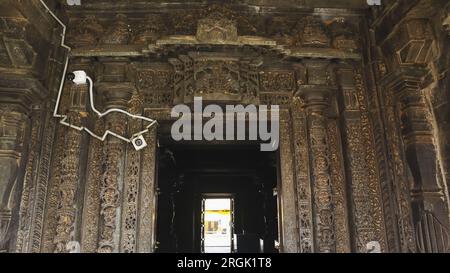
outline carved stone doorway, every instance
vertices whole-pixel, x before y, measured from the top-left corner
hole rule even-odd
[[[277,171],[277,154],[273,152],[259,152],[259,145],[230,143],[212,144],[203,143],[198,145],[186,144],[171,144],[161,141],[158,156],[157,173],[158,196],[156,222],[156,238],[157,242],[155,252],[169,252],[196,253],[201,252],[201,202],[205,194],[212,195],[224,195],[233,196],[234,202],[234,234],[243,235],[257,239],[258,245],[261,239],[264,243],[263,252],[278,252],[277,247],[279,242],[278,227],[278,208],[276,192],[278,182]]]

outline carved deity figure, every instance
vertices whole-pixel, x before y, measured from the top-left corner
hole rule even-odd
[[[301,32],[299,33],[301,37],[300,38],[302,46],[323,47],[330,47],[330,39],[328,36],[327,31],[321,20],[318,18],[309,16],[304,18],[301,24],[303,27]]]
[[[212,12],[207,18],[199,20],[198,24],[197,33],[197,39],[202,42],[217,43],[233,42],[237,41],[238,37],[236,22],[225,17],[221,13],[217,12]]]
[[[108,28],[106,32],[103,36],[101,42],[104,44],[127,44],[129,40],[130,36],[130,28],[128,24],[126,22],[126,16],[122,14],[118,14],[116,17],[116,21]]]
[[[74,26],[69,29],[69,38],[71,45],[76,46],[92,46],[97,44],[99,35],[101,33],[104,31],[103,27],[97,20],[94,16],[90,15],[78,22],[73,24]]]

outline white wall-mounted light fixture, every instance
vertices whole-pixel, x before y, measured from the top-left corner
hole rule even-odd
[[[68,51],[64,65],[63,74],[61,80],[59,89],[53,114],[54,118],[60,118],[60,124],[70,127],[79,131],[85,131],[90,135],[102,141],[105,141],[107,136],[111,135],[120,139],[128,143],[131,143],[136,150],[140,150],[148,146],[143,136],[153,125],[157,124],[157,121],[149,118],[138,115],[135,115],[121,109],[115,108],[110,109],[105,112],[101,112],[96,109],[94,101],[93,81],[86,73],[85,71],[79,70],[67,75],[69,80],[73,81],[73,83],[78,85],[89,84],[89,97],[90,105],[94,113],[100,118],[114,112],[124,114],[133,119],[140,119],[149,123],[144,130],[134,133],[129,137],[123,136],[117,133],[108,130],[101,136],[96,134],[89,129],[83,126],[79,126],[69,123],[67,115],[63,115],[58,112],[63,90],[69,62],[69,55],[71,48],[65,44],[66,26],[48,7],[43,0],[39,0],[49,14],[62,26],[63,30],[61,36],[61,46]],[[74,2],[82,3],[79,1],[68,1],[69,2]]]

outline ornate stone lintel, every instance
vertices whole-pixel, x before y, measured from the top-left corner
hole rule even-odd
[[[262,65],[262,61],[258,58],[250,58],[232,54],[225,54],[205,52],[190,52],[186,55],[181,55],[168,61],[173,65],[175,71],[174,80],[174,103],[180,102],[189,103],[193,103],[193,96],[201,96],[204,101],[219,101],[235,103],[259,103],[259,79],[258,68]]]

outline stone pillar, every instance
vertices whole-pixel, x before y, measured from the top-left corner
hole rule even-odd
[[[347,253],[351,251],[350,240],[349,213],[347,198],[347,182],[345,172],[341,139],[339,121],[331,116],[327,123],[328,140],[330,151],[330,170],[332,183],[333,197],[333,203],[335,218],[335,230],[336,252],[339,253]]]
[[[330,152],[328,144],[327,129],[327,116],[326,111],[328,107],[328,98],[330,91],[330,86],[315,85],[301,86],[301,92],[305,102],[307,117],[310,152],[311,169],[313,189],[313,204],[315,231],[315,247],[317,252],[335,252],[336,248],[335,237],[333,200],[332,195],[332,186],[330,168]]]
[[[30,66],[33,61],[26,57],[35,53],[25,39],[25,31],[27,24],[27,20],[23,17],[8,13],[12,13],[16,10],[12,9],[2,15],[9,18],[0,18],[4,22],[0,27],[0,114],[0,252],[7,251],[10,238],[13,214],[12,210],[17,208],[14,203],[14,190],[21,186],[19,182],[21,181],[20,169],[25,163],[21,162],[24,150],[23,142],[27,134],[27,125],[29,125],[27,116],[31,111],[30,105],[32,99],[30,90],[26,90],[25,78],[29,78]],[[24,68],[21,76],[19,70],[20,66]],[[25,79],[21,83],[21,77]]]
[[[141,166],[142,171],[141,174],[139,200],[138,219],[140,219],[137,226],[136,245],[136,251],[140,253],[147,253],[154,252],[156,241],[156,214],[157,204],[156,181],[156,159],[158,146],[157,131],[157,127],[153,126],[145,136],[145,139],[149,146],[143,150],[141,158],[142,159]],[[151,116],[153,115],[147,114],[145,116]]]
[[[120,252],[128,253],[132,253],[137,251],[136,247],[137,243],[138,208],[139,202],[141,164],[142,152],[134,149],[132,145],[128,145],[126,151],[126,156],[124,184],[123,193],[124,197],[122,201],[121,233]],[[133,114],[142,115],[142,107],[143,101],[139,94],[136,90],[129,102],[128,111]],[[142,130],[143,125],[141,120],[137,120],[128,118],[128,135],[129,135]]]
[[[100,209],[100,195],[103,171],[104,143],[98,139],[90,138],[87,162],[88,162],[86,172],[86,183],[82,217],[81,238],[81,253],[95,253],[97,250],[99,238],[99,227],[100,219],[99,215]],[[95,132],[104,132],[104,119],[97,119],[97,117],[93,117],[93,127]]]
[[[119,252],[120,226],[121,204],[124,176],[124,158],[125,145],[122,140],[108,135],[105,145],[105,156],[104,160],[105,166],[101,184],[100,197],[100,222],[99,226],[100,234],[100,239],[97,252],[104,253]],[[105,110],[116,108],[127,110],[127,106],[135,87],[130,83],[123,83],[103,82],[98,87],[99,93],[102,94],[105,107]],[[109,130],[121,135],[125,134],[126,130],[127,116],[120,113],[114,112],[105,117],[105,130]]]
[[[350,214],[351,242],[352,251],[364,253],[370,251],[367,244],[376,244],[383,252],[387,251],[385,228],[385,224],[383,212],[379,175],[375,148],[376,146],[373,137],[373,129],[369,115],[367,103],[367,95],[361,78],[358,72],[352,65],[341,62],[336,67],[336,73],[339,89],[338,94],[339,114],[339,118],[341,126],[341,133],[343,137],[345,166]]]
[[[65,137],[61,140],[57,141],[64,141],[64,151],[62,155],[60,169],[61,167],[61,176],[57,184],[57,191],[56,230],[55,236],[53,240],[54,246],[54,252],[61,253],[66,253],[71,251],[71,247],[78,248],[79,242],[76,233],[76,224],[79,207],[76,200],[77,195],[80,190],[80,182],[82,175],[80,172],[81,155],[82,133],[71,128],[66,131]],[[67,114],[69,123],[78,126],[86,126],[87,111],[86,107],[88,95],[88,85],[76,85],[69,82],[66,91],[69,91],[67,95],[70,99],[67,106],[68,112]]]
[[[39,82],[30,75],[18,75],[14,74],[14,69],[11,69],[11,74],[0,74],[0,189],[0,251],[5,250],[14,251],[19,219],[20,196],[23,186],[24,174],[29,150],[34,150],[40,138],[40,110],[36,111],[32,111],[33,105],[39,105],[43,97],[47,92]],[[33,115],[33,119],[30,119],[30,115]]]
[[[393,33],[382,43],[381,47],[384,55],[389,62],[388,68],[389,72],[382,80],[383,87],[393,94],[393,106],[397,119],[397,123],[401,128],[401,135],[403,142],[403,149],[409,169],[411,182],[409,188],[410,193],[416,246],[419,252],[449,252],[449,217],[448,194],[445,190],[444,177],[445,172],[442,168],[442,158],[438,152],[439,137],[433,124],[436,124],[423,88],[430,73],[428,67],[436,56],[438,50],[433,30],[430,23],[427,19],[411,19],[404,21],[396,27]]]
[[[424,94],[420,86],[422,78],[428,73],[424,67],[415,66],[411,67],[401,67],[391,74],[384,80],[388,83],[387,87],[392,89],[395,95],[398,117],[402,130],[403,145],[406,158],[412,178],[410,185],[413,219],[416,235],[416,241],[418,252],[446,252],[449,248],[449,231],[448,206],[446,202],[445,193],[442,183],[440,168],[430,110],[426,103]]]
[[[316,182],[314,182],[314,174],[318,174],[318,164],[322,157],[314,160],[309,159],[319,154],[326,155],[325,168],[320,167],[321,177],[326,176],[329,184],[328,192],[330,199],[329,201],[332,207],[333,227],[329,230],[332,234],[330,240],[334,242],[334,252],[350,252],[350,234],[349,230],[346,191],[346,183],[342,153],[342,146],[338,121],[334,110],[332,106],[334,86],[331,73],[331,63],[327,60],[304,60],[303,65],[298,68],[298,79],[299,91],[291,106],[293,123],[294,150],[296,165],[295,173],[298,199],[300,242],[301,252],[316,252],[325,251],[317,248],[317,227],[314,223],[317,216],[315,206],[317,202],[314,198],[317,194]],[[318,145],[316,140],[325,142],[323,146]]]
[[[309,155],[309,149],[306,112],[304,108],[304,103],[296,96],[291,107],[292,115],[292,130],[294,147],[293,147],[295,163],[295,172],[297,196],[297,206],[299,218],[299,233],[300,253],[311,253],[315,251],[314,244],[314,229],[313,222],[312,199],[312,193],[310,176]]]
[[[281,223],[281,230],[279,231],[281,239],[281,253],[299,253],[299,240],[298,223],[296,217],[292,217],[297,214],[295,178],[293,174],[294,162],[292,151],[291,122],[289,112],[285,109],[280,109],[280,146],[279,150],[280,156],[280,169],[281,183],[278,183],[279,203],[281,213],[280,217]]]
[[[8,107],[2,106],[2,110],[0,112],[0,191],[0,250],[6,250],[7,248],[8,233],[12,216],[13,202],[12,204],[13,191],[16,185],[18,179],[23,147],[23,142],[26,126],[26,116],[22,113],[14,111]]]
[[[81,214],[83,206],[81,199],[83,199],[86,161],[87,134],[58,123],[61,119],[52,117],[55,105],[51,102],[49,126],[45,128],[46,142],[50,142],[51,146],[47,144],[44,156],[48,153],[48,158],[41,167],[44,175],[40,180],[41,189],[37,196],[42,204],[37,203],[38,212],[33,224],[36,228],[32,235],[33,245],[29,252],[44,252],[67,253],[80,251],[80,238]],[[67,116],[67,122],[79,127],[84,126],[89,128],[89,113],[88,100],[89,84],[78,85],[66,80],[62,95],[58,112]],[[86,59],[71,60],[71,66],[67,71],[82,70],[89,70],[89,63],[86,63]],[[56,98],[59,85],[56,81],[53,85],[53,92],[52,99]]]
[[[431,90],[432,91],[431,100],[433,104],[435,118],[439,136],[440,153],[442,157],[442,161],[447,185],[448,194],[450,195],[450,77],[449,73],[450,61],[450,45],[449,41],[450,37],[450,3],[448,3],[446,7],[442,11],[442,30],[439,41],[440,47],[440,56],[438,61],[436,61],[437,65],[436,71],[434,71],[437,75],[437,84],[436,88]]]
[[[310,171],[312,183],[313,217],[315,240],[314,244],[316,252],[336,252],[335,221],[330,164],[330,150],[327,133],[327,110],[329,107],[329,97],[332,90],[328,70],[330,64],[328,60],[308,60],[303,63],[305,63],[308,77],[305,85],[299,86],[299,92],[305,104],[307,127],[310,161]]]

